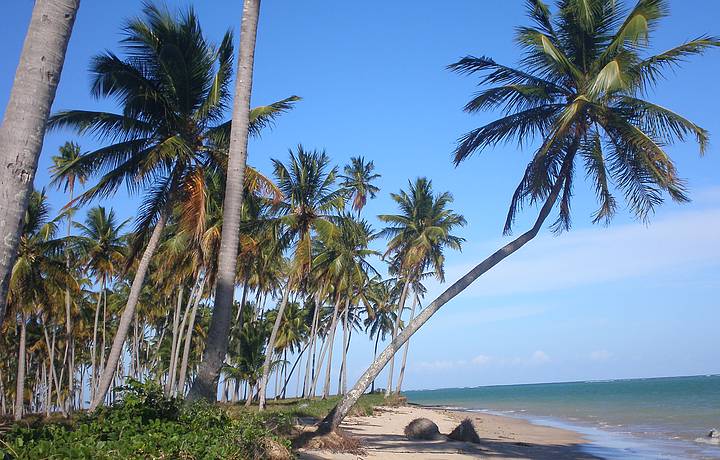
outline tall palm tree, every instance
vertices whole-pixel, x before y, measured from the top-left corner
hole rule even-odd
[[[250,108],[254,62],[255,45],[260,11],[260,0],[243,0],[243,7],[237,74],[229,151],[225,196],[226,204],[224,219],[227,224],[223,227],[218,260],[218,276],[215,288],[215,299],[212,318],[203,360],[191,392],[191,397],[201,397],[213,401],[217,392],[217,380],[228,348],[228,336],[232,319],[232,310],[239,238],[240,208],[242,204],[248,141],[250,129]]]
[[[598,197],[599,208],[593,217],[594,221],[609,221],[618,207],[610,184],[611,177],[624,194],[631,211],[640,219],[646,219],[664,199],[663,192],[680,203],[687,200],[683,184],[664,146],[694,136],[703,153],[708,141],[708,133],[687,119],[644,98],[666,72],[690,57],[720,45],[718,38],[703,36],[655,55],[647,55],[652,35],[668,12],[667,2],[662,0],[640,0],[629,10],[616,0],[558,0],[554,14],[541,0],[530,0],[525,3],[533,25],[519,28],[516,39],[525,53],[521,69],[501,65],[489,58],[467,56],[449,67],[464,74],[484,73],[481,84],[492,86],[482,91],[464,107],[470,113],[493,108],[505,110],[504,116],[470,132],[461,138],[455,153],[455,162],[460,163],[477,151],[513,139],[526,146],[535,136],[543,141],[535,152],[512,199],[505,226],[506,233],[510,231],[517,212],[526,202],[541,204],[538,216],[530,229],[494,253],[453,284],[423,310],[392,342],[371,365],[348,394],[321,423],[321,432],[335,429],[360,395],[401,346],[437,311],[479,277],[535,237],[559,200],[555,231],[570,228],[570,204],[576,160],[581,161]]]
[[[66,50],[81,0],[36,0],[34,5],[30,23],[25,39],[10,96],[0,128],[0,143],[3,149],[0,172],[0,202],[4,204],[0,209],[0,232],[4,242],[0,247],[0,324],[4,319],[8,286],[23,226],[23,219],[31,194],[39,156],[42,149],[47,121],[64,64]]]
[[[399,300],[395,323],[392,335],[393,339],[397,336],[403,311],[410,286],[418,281],[423,272],[430,266],[439,281],[444,281],[444,248],[460,250],[463,239],[451,234],[454,229],[465,225],[465,219],[460,215],[455,213],[448,207],[454,198],[447,192],[435,195],[431,182],[425,178],[419,178],[413,183],[409,182],[409,190],[390,195],[400,209],[400,214],[378,216],[380,220],[390,225],[381,230],[381,234],[390,238],[385,256],[392,256],[392,269],[402,281],[402,289]],[[388,368],[388,383],[386,389],[386,397],[391,394],[394,365],[394,356]]]
[[[364,157],[352,157],[350,163],[344,167],[344,174],[339,176],[342,180],[340,185],[348,191],[352,205],[352,209],[355,210],[358,216],[367,203],[368,197],[373,199],[380,190],[373,182],[380,178],[380,174],[374,173],[375,167],[373,161],[366,162]]]
[[[277,183],[284,197],[280,207],[284,213],[278,220],[284,229],[279,243],[293,243],[293,254],[291,264],[278,311],[278,315],[270,335],[270,343],[274,343],[291,290],[306,282],[312,266],[312,255],[314,236],[318,232],[329,233],[334,226],[333,221],[335,212],[344,207],[344,199],[342,191],[334,187],[337,174],[337,167],[330,168],[330,160],[325,152],[307,151],[300,145],[296,152],[290,151],[290,159],[288,167],[278,160],[273,160]],[[274,347],[268,347],[259,392],[261,410],[264,409],[266,388]]]
[[[77,183],[82,186],[87,180],[87,176],[83,171],[77,170],[74,166],[81,154],[80,146],[74,142],[66,142],[59,150],[59,154],[52,157],[51,176],[51,185],[62,186],[65,192],[68,193],[70,203],[74,198],[75,187]],[[74,388],[75,350],[73,336],[73,317],[71,307],[71,296],[69,286],[65,291],[66,348],[68,379],[69,399],[72,404],[74,394]],[[69,242],[73,222],[72,217],[74,210],[70,208],[66,211],[67,219],[67,231],[66,236]],[[70,248],[66,247],[66,264],[69,271],[71,264],[71,255]],[[72,405],[68,409],[72,409]]]
[[[367,222],[354,219],[351,215],[346,214],[338,216],[338,224],[329,232],[321,231],[317,247],[317,254],[313,263],[323,278],[330,280],[334,286],[336,299],[327,341],[328,357],[323,398],[329,396],[334,339],[340,312],[340,300],[345,299],[345,306],[344,313],[350,309],[353,296],[359,291],[359,287],[364,286],[368,278],[377,273],[367,259],[372,256],[379,255],[377,251],[372,250],[367,247],[375,237],[373,230]],[[343,344],[343,363],[345,359],[345,340]],[[344,335],[347,340],[347,328],[344,327]]]
[[[93,374],[91,381],[91,392],[94,396],[94,390],[97,386],[97,378],[102,370],[96,361],[98,337],[98,328],[101,300],[106,301],[103,311],[107,313],[107,292],[108,284],[119,272],[124,262],[125,254],[125,244],[124,237],[121,232],[127,221],[119,222],[113,210],[99,206],[89,209],[84,223],[74,223],[80,234],[77,239],[77,251],[83,260],[88,271],[99,284],[98,296],[96,305],[91,354],[91,367]],[[101,352],[101,362],[104,361],[105,352],[104,348],[105,340]],[[106,315],[103,313],[103,336],[105,333],[105,323]]]
[[[61,112],[51,116],[50,123],[53,128],[70,127],[81,133],[90,133],[111,144],[83,155],[75,167],[83,170],[107,172],[96,184],[76,200],[83,203],[95,198],[110,196],[125,182],[131,192],[142,192],[144,197],[137,223],[137,235],[131,256],[147,240],[135,273],[127,305],[123,312],[97,395],[90,408],[96,408],[108,390],[130,326],[148,267],[174,204],[191,200],[205,169],[212,168],[223,170],[227,167],[227,146],[231,133],[231,122],[222,122],[231,94],[228,89],[231,79],[233,58],[232,35],[228,30],[217,48],[205,40],[195,12],[191,8],[177,16],[158,6],[146,5],[143,11],[144,17],[130,20],[124,29],[125,37],[122,43],[127,56],[124,60],[110,51],[95,57],[91,64],[93,96],[117,99],[122,108],[122,114],[76,110]],[[254,109],[251,113],[251,132],[258,132],[278,115],[289,109],[297,98],[292,97],[269,106]]]

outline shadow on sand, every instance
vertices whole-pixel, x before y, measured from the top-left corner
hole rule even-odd
[[[602,458],[584,451],[581,444],[538,444],[510,441],[484,440],[478,444],[442,439],[430,441],[414,440],[408,440],[405,436],[395,434],[369,435],[365,433],[360,434],[351,427],[345,427],[344,432],[362,439],[362,448],[369,453],[380,454],[384,453],[411,454],[418,459],[426,456],[447,458],[457,454],[481,458],[522,458],[542,460],[602,460]],[[315,460],[333,458],[332,454],[323,454],[318,452],[306,451],[301,454],[300,459]]]

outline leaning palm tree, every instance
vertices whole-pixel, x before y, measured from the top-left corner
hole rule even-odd
[[[251,126],[251,111],[250,107],[252,86],[255,46],[260,10],[260,0],[244,0],[241,24],[241,31],[234,105],[232,120],[232,134],[229,144],[228,172],[225,193],[226,208],[224,219],[227,224],[223,228],[219,251],[218,276],[216,283],[214,308],[203,359],[196,379],[191,392],[192,397],[200,396],[213,401],[217,392],[217,380],[228,348],[228,334],[231,326],[239,234],[239,226],[241,218],[240,209],[243,199],[244,177],[247,158],[248,139]]]
[[[513,139],[526,146],[536,137],[542,140],[529,163],[511,201],[505,225],[506,234],[510,232],[517,212],[527,203],[540,205],[538,216],[530,229],[494,253],[453,284],[423,310],[392,342],[371,365],[348,394],[321,423],[321,432],[335,429],[358,398],[384,366],[408,339],[437,311],[479,277],[535,237],[554,207],[558,204],[558,216],[553,228],[558,231],[570,228],[570,207],[576,164],[580,161],[597,194],[600,207],[593,217],[593,222],[608,222],[616,212],[617,202],[611,182],[623,193],[631,211],[641,220],[646,220],[667,195],[678,203],[687,201],[684,185],[664,147],[694,136],[703,154],[708,142],[708,133],[696,124],[670,110],[644,99],[658,80],[688,57],[701,54],[711,47],[720,46],[718,38],[703,36],[655,55],[646,55],[652,33],[669,10],[664,0],[640,0],[629,10],[616,0],[558,0],[555,13],[540,0],[528,0],[526,4],[532,25],[517,29],[517,41],[525,53],[520,69],[501,65],[489,58],[468,56],[450,66],[451,70],[469,74],[482,73],[481,84],[491,86],[475,96],[464,108],[471,113],[497,108],[505,111],[502,117],[470,132],[461,138],[454,155],[457,165],[481,150]]]
[[[206,41],[195,13],[191,8],[178,16],[163,8],[146,4],[143,17],[130,20],[125,27],[123,45],[126,55],[125,60],[110,51],[95,57],[91,64],[93,96],[117,99],[122,108],[122,114],[79,110],[64,111],[51,116],[50,125],[55,128],[70,127],[81,133],[89,133],[111,144],[83,155],[75,166],[82,171],[106,172],[99,182],[75,200],[81,203],[111,195],[125,183],[131,192],[142,192],[144,196],[136,226],[132,257],[147,240],[136,270],[127,304],[123,312],[98,392],[90,408],[96,408],[108,390],[130,326],[149,265],[173,206],[191,200],[207,168],[225,169],[227,165],[227,146],[231,133],[231,121],[222,122],[231,94],[228,88],[231,80],[233,57],[232,35],[228,30],[217,47]],[[251,132],[258,132],[278,115],[289,109],[297,98],[293,97],[250,112]]]
[[[53,0],[37,0],[34,5],[29,28],[24,43],[10,96],[0,128],[0,143],[3,147],[2,162],[3,166],[0,170],[0,202],[4,203],[0,209],[0,232],[4,242],[0,247],[0,324],[5,316],[6,299],[11,272],[16,257],[23,225],[22,221],[31,195],[38,159],[42,148],[47,121],[62,71],[67,47],[73,27],[80,0],[58,2]]]
[[[409,184],[409,190],[390,195],[400,209],[400,214],[380,215],[379,219],[389,225],[382,230],[381,234],[390,238],[385,256],[392,257],[391,270],[397,274],[402,283],[402,290],[399,298],[395,323],[392,335],[393,339],[397,336],[403,311],[411,285],[415,284],[426,269],[430,266],[439,281],[444,281],[444,248],[460,250],[464,239],[451,234],[454,229],[465,225],[465,219],[460,215],[452,211],[449,206],[453,200],[452,196],[447,192],[435,195],[431,182],[425,178],[419,178]],[[386,397],[391,394],[395,358],[391,358],[388,370],[388,383],[386,389]]]
[[[382,175],[374,173],[375,167],[373,161],[366,162],[364,157],[352,157],[350,164],[346,165],[343,170],[344,174],[339,176],[342,180],[340,185],[347,190],[351,200],[352,205],[352,209],[356,211],[358,218],[360,213],[367,203],[368,197],[373,199],[380,190],[373,182],[379,179]]]

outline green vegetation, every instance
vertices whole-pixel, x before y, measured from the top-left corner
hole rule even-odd
[[[120,394],[119,402],[111,406],[104,407],[93,413],[77,413],[72,419],[34,420],[15,425],[0,439],[0,454],[9,459],[61,458],[66,459],[144,459],[150,458],[215,459],[241,459],[264,458],[269,440],[289,450],[294,421],[301,417],[319,419],[326,416],[340,397],[334,397],[324,400],[288,399],[268,402],[267,411],[259,412],[256,407],[247,408],[240,405],[212,405],[204,401],[186,403],[176,398],[165,398],[159,384],[130,381],[127,386],[116,389]],[[362,396],[352,412],[358,415],[372,415],[376,406],[399,403],[399,398],[387,400],[379,393]]]
[[[122,396],[121,402],[88,415],[77,415],[71,422],[55,423],[38,422],[27,427],[18,424],[5,434],[0,450],[7,458],[18,459],[58,458],[69,459],[145,459],[150,458],[215,459],[238,459],[261,458],[268,440],[275,440],[289,449],[289,442],[280,435],[289,433],[291,418],[283,411],[273,411],[265,414],[249,411],[234,411],[232,416],[225,409],[202,402],[183,404],[182,400],[164,398],[160,387],[154,384],[131,383],[120,389]]]

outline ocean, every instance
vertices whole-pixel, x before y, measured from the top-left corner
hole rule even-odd
[[[657,378],[539,384],[490,386],[470,388],[455,388],[403,392],[411,403],[490,413],[523,418],[536,423],[574,430],[582,433],[589,440],[588,451],[603,458],[636,460],[655,459],[720,459],[720,447],[703,442],[711,429],[720,429],[720,375]]]

